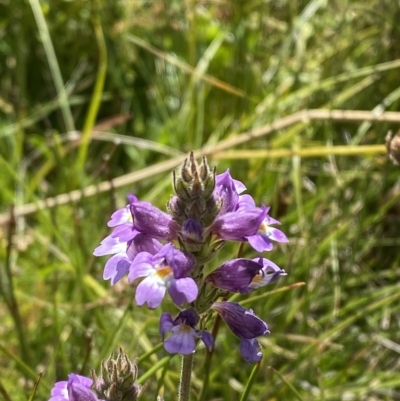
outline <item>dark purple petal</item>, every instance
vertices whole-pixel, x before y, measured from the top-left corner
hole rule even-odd
[[[252,363],[259,362],[262,358],[262,352],[260,351],[261,347],[256,339],[246,340],[248,339],[242,339],[241,341],[240,348],[240,352],[242,356],[247,363]]]
[[[256,261],[248,259],[235,259],[225,263],[220,266],[205,279],[212,282],[218,288],[233,292],[246,292],[249,285],[260,270],[262,266]]]
[[[255,235],[257,232],[259,227],[265,216],[265,211],[261,208],[251,208],[249,209],[240,209],[235,212],[227,213],[217,218],[209,229],[212,233],[216,234],[220,238],[226,240],[241,241],[245,241],[247,236]]]
[[[181,324],[179,323],[184,323],[189,326],[193,328],[197,325],[200,319],[200,317],[197,312],[196,309],[192,308],[187,308],[179,313],[177,317],[174,322],[174,325]]]
[[[198,290],[197,286],[195,282],[192,278],[186,277],[188,278],[175,279],[170,281],[168,288],[168,291],[173,301],[179,306],[183,305],[186,302],[192,302],[196,299],[198,294]]]
[[[93,392],[82,384],[76,381],[68,381],[68,386],[67,386],[69,398],[69,401],[98,401],[98,399]]]
[[[179,228],[178,224],[173,220],[171,216],[163,212],[149,203],[147,202],[136,202],[131,205],[131,209],[134,216],[134,222],[136,229],[142,233],[161,240],[172,240],[177,239]]]
[[[181,235],[182,239],[189,243],[201,243],[203,240],[203,226],[201,222],[195,219],[186,219],[183,224],[181,231]]]
[[[165,333],[168,332],[172,331],[173,326],[173,321],[172,317],[169,313],[165,312],[163,312],[160,318],[160,334],[162,338],[163,342],[164,341]]]
[[[201,338],[209,352],[211,352],[211,351],[214,346],[214,340],[211,334],[205,331],[201,331],[198,333],[201,337]]]
[[[117,254],[111,257],[107,262],[104,269],[103,276],[105,280],[111,279],[111,285],[113,285],[121,279],[124,275],[128,273],[131,263],[126,254],[122,253],[121,254]]]
[[[248,310],[244,308],[237,303],[231,302],[223,301],[221,302],[216,302],[210,307],[215,310],[216,310],[227,324],[234,334],[240,338],[248,339],[252,339],[265,334],[269,332],[267,324],[255,315],[252,310]]]

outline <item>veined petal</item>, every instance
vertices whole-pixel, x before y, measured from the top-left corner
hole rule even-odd
[[[113,285],[121,279],[124,275],[128,273],[131,263],[126,254],[127,253],[120,253],[111,257],[107,262],[104,269],[103,276],[105,280],[111,279],[111,285]]]
[[[138,306],[142,306],[146,302],[149,309],[154,309],[158,307],[164,297],[166,290],[165,283],[157,279],[153,276],[148,276],[139,284],[136,290],[135,299]]]
[[[163,212],[149,203],[147,202],[136,202],[131,205],[131,209],[134,216],[135,228],[142,233],[146,234],[153,238],[171,241],[169,240],[177,239],[179,230],[180,229],[178,225],[169,214]]]
[[[248,292],[248,287],[254,277],[255,277],[262,267],[257,261],[241,258],[229,261],[221,265],[206,278],[207,281],[211,281],[218,288],[233,292]]]
[[[183,305],[186,302],[193,302],[197,298],[198,292],[198,288],[195,282],[192,278],[186,277],[188,278],[173,279],[169,282],[168,287],[168,291],[173,301],[179,306]]]
[[[169,313],[165,312],[163,312],[160,318],[160,333],[163,341],[164,341],[165,333],[171,331],[172,331],[173,325],[173,321],[172,317]]]
[[[255,339],[247,340],[249,339],[242,339],[240,345],[240,352],[242,356],[247,363],[253,363],[258,362],[262,359],[262,355],[261,348],[257,340]]]
[[[196,333],[194,329],[189,326],[184,324],[180,324],[172,328],[172,334],[164,343],[164,347],[168,353],[178,353],[184,355],[192,354],[195,350],[195,341]]]
[[[124,208],[119,209],[112,214],[110,219],[107,224],[110,227],[115,227],[124,224],[132,224],[133,222],[132,214],[131,214],[129,205],[128,205]]]
[[[240,338],[248,339],[252,339],[265,334],[269,332],[267,324],[255,315],[252,310],[248,310],[244,308],[237,303],[233,302],[221,301],[223,302],[216,302],[210,307],[215,310],[216,310],[227,324],[234,334]]]

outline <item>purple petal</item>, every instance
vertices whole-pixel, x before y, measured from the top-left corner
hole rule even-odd
[[[100,246],[99,246],[94,250],[93,255],[96,256],[102,256],[110,254],[118,253],[126,251],[127,246],[126,242],[121,242],[118,238],[114,238],[110,236],[106,236],[101,242]]]
[[[198,333],[201,335],[201,338],[205,345],[209,352],[210,351],[211,351],[214,346],[214,340],[211,334],[205,331],[202,331]]]
[[[196,284],[193,279],[188,277],[188,278],[175,279],[171,280],[168,287],[168,291],[173,301],[179,306],[183,305],[186,302],[193,302],[197,297],[198,293],[198,289]]]
[[[149,276],[144,279],[138,286],[136,290],[135,300],[138,306],[142,306],[146,302],[149,309],[153,309],[157,308],[160,304],[165,294],[166,289],[165,285],[162,281],[158,280],[153,276]]]
[[[200,319],[200,317],[197,312],[196,309],[192,308],[187,308],[179,313],[177,317],[174,322],[174,325],[177,325],[183,323],[193,328],[197,325]]]
[[[114,229],[111,235],[112,238],[118,238],[120,242],[127,242],[133,239],[138,233],[138,232],[135,227],[131,224],[126,224],[118,226]]]
[[[110,227],[115,227],[124,224],[131,224],[132,226],[133,221],[132,214],[131,214],[129,205],[124,208],[120,209],[116,211],[112,214],[111,218],[107,224]]]
[[[107,262],[104,269],[103,276],[105,280],[111,279],[111,285],[113,285],[121,279],[124,275],[128,273],[130,268],[131,262],[127,257],[125,253],[120,253],[122,254],[117,254],[111,257]]]
[[[146,277],[154,272],[154,267],[152,263],[152,255],[147,252],[142,252],[136,255],[135,261],[131,264],[128,276],[129,283],[140,277]]]
[[[163,312],[160,318],[160,333],[163,341],[164,341],[165,333],[172,331],[173,326],[174,328],[172,316],[168,313],[167,312]]]
[[[246,292],[249,285],[262,267],[257,261],[246,259],[235,259],[225,263],[220,266],[205,279],[212,282],[218,288],[233,292]]]
[[[172,328],[172,334],[164,343],[164,347],[168,353],[178,353],[183,355],[192,354],[195,350],[195,341],[196,333],[194,329],[186,325],[182,324]]]
[[[67,386],[69,398],[69,401],[98,401],[98,399],[91,390],[86,387],[82,384],[76,381],[68,381],[68,386]]]
[[[258,208],[253,208],[249,209],[240,209],[235,212],[227,213],[217,218],[212,225],[209,230],[220,238],[225,240],[244,241],[246,237],[256,234],[261,223],[265,216],[265,210]]]
[[[269,333],[267,324],[255,315],[252,310],[248,310],[244,308],[237,303],[231,302],[224,301],[220,302],[216,302],[210,307],[218,312],[227,324],[234,334],[240,338],[251,339]]]
[[[247,239],[249,243],[256,251],[260,252],[269,251],[273,249],[273,244],[269,238],[268,237],[257,234],[258,235],[248,236]]]
[[[238,208],[244,209],[248,209],[255,208],[256,206],[256,204],[253,198],[248,194],[244,194],[246,195],[240,195],[239,197]]]
[[[189,243],[202,243],[203,239],[203,226],[201,222],[195,219],[188,219],[183,222],[183,223],[181,231],[181,235],[184,240]]]
[[[246,340],[248,339],[242,339],[241,341],[240,348],[240,352],[242,356],[247,363],[252,363],[259,362],[262,358],[262,353],[260,350],[261,347],[256,339]]]
[[[196,263],[196,259],[190,254],[174,248],[172,253],[166,256],[166,260],[167,264],[173,268],[174,276],[177,279],[187,277],[192,271]]]
[[[267,235],[269,238],[278,242],[286,243],[289,242],[289,241],[285,234],[280,230],[276,228],[272,227],[268,227],[267,231]]]
[[[169,240],[177,239],[179,228],[178,224],[173,220],[171,216],[163,212],[149,203],[145,202],[132,203],[131,207],[134,217],[135,226],[137,230],[154,238],[162,240]]]

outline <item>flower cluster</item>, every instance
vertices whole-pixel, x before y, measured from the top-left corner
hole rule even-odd
[[[191,153],[178,173],[174,173],[174,194],[169,200],[166,213],[147,202],[140,201],[133,194],[128,197],[129,204],[113,214],[108,224],[113,230],[94,251],[95,256],[112,255],[105,265],[103,277],[113,285],[126,275],[130,283],[140,279],[134,298],[139,306],[146,304],[149,309],[158,308],[167,292],[174,303],[181,308],[176,319],[167,313],[163,313],[160,320],[160,331],[166,350],[171,353],[189,354],[195,351],[197,339],[201,339],[209,349],[213,347],[213,337],[204,329],[207,319],[213,311],[218,313],[237,337],[241,340],[240,351],[246,362],[256,362],[262,358],[257,337],[269,333],[267,324],[251,312],[236,303],[219,300],[222,296],[226,297],[231,293],[248,293],[273,282],[286,273],[271,261],[261,256],[254,259],[236,258],[222,264],[205,277],[204,268],[227,241],[246,242],[259,253],[273,250],[273,242],[288,242],[286,235],[273,225],[281,224],[268,215],[269,208],[264,205],[258,207],[251,196],[243,193],[246,188],[243,183],[231,177],[229,170],[219,175],[210,169],[205,158],[199,166]],[[165,340],[166,332],[173,333]]]

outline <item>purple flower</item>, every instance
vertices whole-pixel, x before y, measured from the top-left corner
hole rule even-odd
[[[248,362],[256,362],[260,360],[261,354],[259,351],[259,345],[256,339],[256,337],[269,333],[267,324],[255,315],[252,310],[248,310],[242,307],[238,303],[223,301],[213,303],[211,308],[217,311],[235,335],[242,340],[240,348],[240,351],[244,359]]]
[[[135,299],[139,306],[147,303],[148,308],[153,309],[159,306],[167,289],[174,303],[180,306],[187,302],[192,302],[197,298],[198,290],[197,286],[194,280],[187,276],[195,265],[195,259],[190,255],[188,255],[174,248],[172,244],[168,243],[162,247],[160,251],[154,255],[148,252],[142,252],[137,255],[134,262],[131,266],[128,278],[130,282],[140,277],[145,277],[143,281],[137,286]]]
[[[268,212],[270,208],[262,204],[262,208],[265,212],[264,218],[262,220],[255,233],[247,236],[247,240],[253,248],[259,252],[269,251],[273,249],[273,244],[271,240],[284,243],[288,242],[286,235],[280,230],[274,227],[269,226],[272,224],[281,224],[279,221],[269,216]],[[255,208],[255,204],[254,200],[251,196],[246,194],[239,197],[238,210],[251,210]]]
[[[90,389],[93,383],[92,379],[82,376],[74,374],[70,374],[68,380],[55,383],[55,384],[51,391],[51,397],[48,401],[100,401],[97,397]]]
[[[213,346],[213,339],[210,333],[196,330],[195,327],[200,319],[195,309],[189,308],[179,313],[178,317],[174,321],[170,314],[165,312],[161,315],[160,322],[160,333],[164,342],[164,347],[168,353],[177,353],[185,355],[193,353],[195,351],[196,343],[196,339],[201,338],[208,349],[211,350]],[[165,333],[167,332],[172,332],[172,335],[168,339],[164,341]]]
[[[256,277],[262,267],[257,260],[244,259],[242,258],[228,261],[220,266],[207,277],[206,280],[211,282],[218,288],[233,292],[248,292],[248,288],[251,284],[254,277]]]
[[[126,274],[128,274],[130,267],[138,253],[145,251],[152,254],[156,254],[162,247],[161,243],[154,239],[143,234],[137,234],[129,243],[125,244],[125,249],[119,252],[108,260],[105,266],[103,276],[105,280],[111,279],[111,285],[113,285],[121,279]]]

